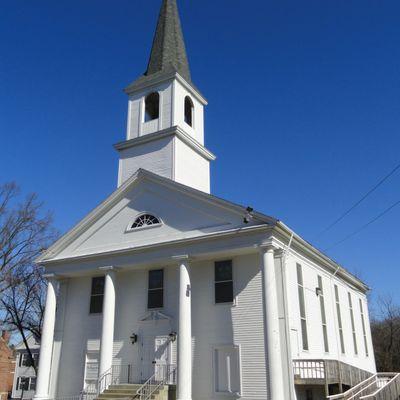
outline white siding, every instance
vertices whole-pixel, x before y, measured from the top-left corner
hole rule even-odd
[[[172,126],[172,120],[171,116],[172,110],[172,82],[168,82],[153,88],[149,88],[145,91],[140,92],[130,96],[129,102],[128,115],[127,140],[155,132]],[[160,96],[160,118],[149,123],[144,123],[144,105],[145,97],[152,92],[158,92]]]
[[[372,349],[370,331],[367,332],[370,351],[370,356],[366,357],[362,347],[363,343],[361,320],[358,304],[360,297],[367,310],[367,300],[365,295],[337,277],[333,277],[315,264],[296,255],[292,255],[287,262],[288,291],[292,352],[293,358],[312,359],[337,359],[354,366],[371,372],[375,372],[375,364]],[[309,347],[309,351],[302,351],[302,345],[296,271],[296,263],[301,263],[303,271]],[[318,285],[318,274],[322,277],[324,293],[329,345],[329,353],[324,352],[323,334],[319,299],[315,292]],[[345,354],[341,353],[334,289],[334,285],[338,286],[345,346]],[[358,355],[354,354],[351,322],[348,299],[348,291],[352,296],[358,347]],[[297,352],[296,335],[299,343],[299,355]]]
[[[175,153],[174,157],[175,161],[174,170],[175,171],[174,180],[178,182],[192,187],[207,193],[210,193],[210,162],[192,149],[184,143],[177,137],[175,140]]]
[[[174,112],[174,120],[173,125],[179,126],[183,129],[188,133],[201,144],[204,145],[204,106],[181,84],[177,81],[175,81]],[[193,123],[193,127],[191,127],[185,122],[184,117],[184,105],[186,96],[190,97],[192,101],[194,106]]]
[[[207,399],[219,397],[213,394],[212,346],[231,344],[240,346],[242,371],[242,399],[265,399],[266,389],[264,346],[261,289],[261,279],[258,264],[258,255],[237,257],[233,259],[234,291],[237,297],[235,306],[214,304],[214,262],[194,264],[192,270],[192,278],[193,296],[192,300],[193,332],[196,344],[194,353],[193,382],[193,398],[198,399]]]
[[[193,382],[193,399],[219,398],[213,393],[212,346],[224,344],[233,344],[240,347],[242,371],[242,397],[246,399],[265,399],[266,387],[261,294],[261,283],[257,255],[233,257],[234,279],[234,290],[237,297],[235,305],[214,305],[214,262],[196,262],[191,265],[192,299],[193,371],[195,378]],[[147,270],[121,272],[117,274],[115,335],[114,340],[114,364],[133,364],[135,378],[140,379],[141,340],[146,334],[167,335],[172,331],[177,331],[177,304],[178,282],[177,267],[169,267],[165,269],[165,306],[162,312],[171,319],[163,321],[141,321],[147,313]],[[60,364],[64,367],[59,370],[57,396],[64,396],[79,393],[83,386],[84,366],[86,352],[100,350],[101,316],[88,315],[91,284],[91,277],[70,279],[65,310],[66,323],[64,328]],[[132,333],[139,334],[139,343],[132,345],[129,338]],[[176,360],[176,347],[174,343],[172,361]]]
[[[120,152],[119,179],[119,186],[132,176],[139,168],[145,169],[164,177],[173,179],[173,139],[169,137],[164,138],[126,149]]]

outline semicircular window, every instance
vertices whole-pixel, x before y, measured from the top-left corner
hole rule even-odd
[[[157,225],[161,223],[160,219],[150,214],[143,214],[139,216],[138,216],[132,225],[131,228],[132,229],[140,228],[155,225]]]

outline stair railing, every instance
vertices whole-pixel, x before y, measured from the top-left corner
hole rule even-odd
[[[177,368],[175,365],[155,365],[155,372],[137,391],[137,397],[141,400],[146,400],[150,399],[153,394],[161,387],[172,382],[175,382],[176,378],[176,374]]]
[[[110,385],[121,384],[128,384],[132,383],[132,365],[114,365],[108,370],[99,377],[98,381],[97,390],[97,394],[99,395],[109,388]]]
[[[378,379],[380,382],[378,390],[371,394],[360,397],[360,400],[388,400],[386,399],[394,400],[398,400],[400,397],[400,373],[383,373],[378,375]]]

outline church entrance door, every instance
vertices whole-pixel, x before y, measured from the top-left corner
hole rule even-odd
[[[171,357],[171,344],[169,336],[144,336],[142,342],[142,352],[141,361],[142,365],[141,370],[141,378],[142,382],[147,381],[151,376],[155,375],[156,381],[162,381],[167,375]]]

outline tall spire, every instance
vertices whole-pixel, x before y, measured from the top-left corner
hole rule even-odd
[[[158,21],[148,66],[145,75],[149,76],[159,72],[169,72],[173,69],[188,81],[190,81],[190,70],[187,56],[185,46],[176,0],[163,0]]]

